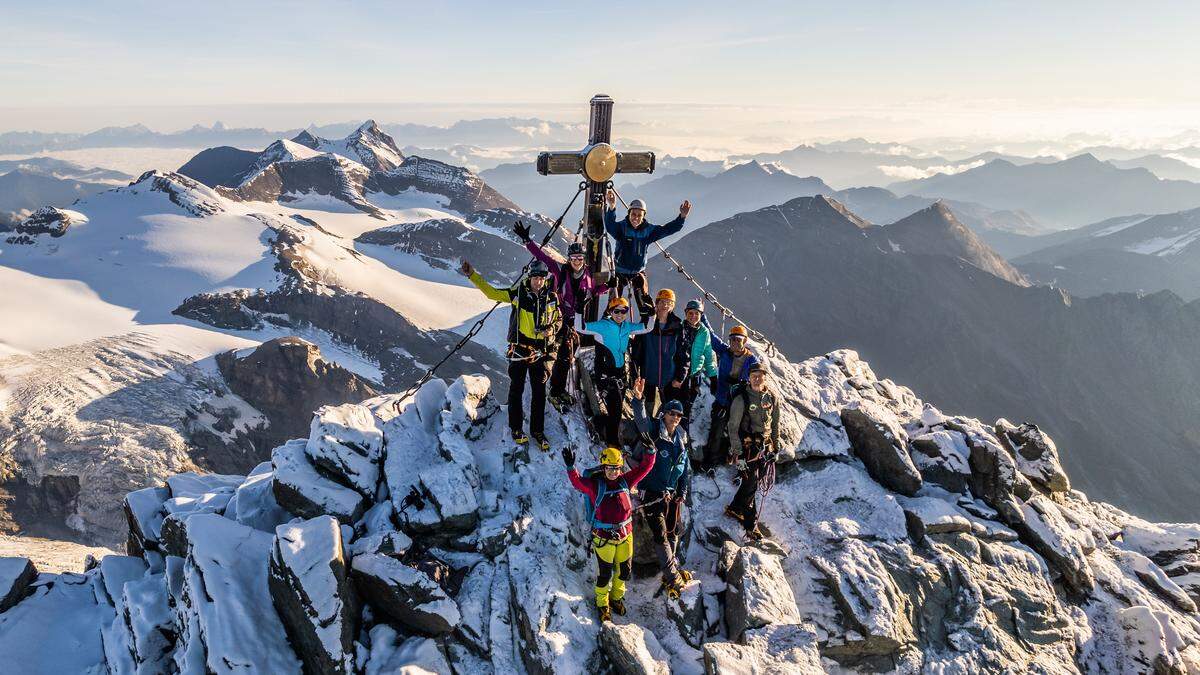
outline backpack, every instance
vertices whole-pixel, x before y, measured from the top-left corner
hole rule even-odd
[[[597,513],[600,504],[607,495],[612,494],[629,493],[628,483],[623,478],[619,481],[620,487],[610,492],[607,486],[607,481],[602,476],[597,479],[598,491],[594,502],[588,494],[584,493],[584,499],[590,524],[592,529],[608,530],[620,528],[629,523],[632,519],[615,524],[597,522]],[[592,480],[598,472],[603,471],[601,467],[595,467],[586,470],[582,475]]]
[[[749,384],[745,382],[739,382],[730,389],[731,399],[740,397],[743,405],[743,413],[741,421],[739,425],[739,433],[743,436],[747,436],[751,434],[750,423],[750,403],[748,394]],[[771,407],[777,405],[776,397],[774,393],[768,389],[765,393],[764,399],[764,403],[769,402]]]

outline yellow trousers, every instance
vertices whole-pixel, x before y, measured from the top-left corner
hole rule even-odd
[[[633,537],[631,535],[619,540],[611,540],[596,536],[593,537],[593,547],[598,563],[598,573],[595,594],[597,607],[608,607],[610,599],[618,602],[624,597],[626,583],[631,575],[631,560],[633,553]]]

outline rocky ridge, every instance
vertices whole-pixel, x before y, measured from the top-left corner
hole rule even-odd
[[[24,636],[25,626],[90,617],[71,660],[113,672],[391,672],[410,665],[435,672],[825,672],[1191,672],[1200,667],[1200,632],[1195,603],[1200,597],[1200,525],[1148,523],[1071,489],[1052,441],[1035,426],[951,416],[921,402],[910,390],[878,376],[851,350],[796,363],[771,357],[770,370],[785,406],[778,483],[762,500],[769,540],[748,544],[721,511],[733,488],[731,469],[696,477],[684,558],[698,574],[678,603],[652,597],[656,579],[634,578],[629,616],[598,626],[590,601],[593,571],[580,496],[568,486],[558,455],[514,447],[505,439],[502,409],[482,376],[429,382],[408,402],[389,396],[319,410],[307,438],[285,443],[247,477],[185,474],[126,497],[131,555],[106,557],[84,575],[29,575],[20,559],[0,567],[16,605],[0,614],[0,651],[31,672],[68,658]],[[547,431],[555,447],[576,446],[586,463],[595,450],[577,413],[551,414]],[[691,429],[699,437],[708,423],[701,413]]]

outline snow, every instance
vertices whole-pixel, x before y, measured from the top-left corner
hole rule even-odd
[[[75,674],[100,675],[106,673],[100,629],[114,618],[114,611],[109,607],[96,601],[91,577],[74,574],[64,574],[37,588],[32,596],[0,616],[0,652],[4,657],[4,670],[15,673]],[[48,636],[54,636],[53,648],[49,648]]]
[[[444,618],[450,626],[457,626],[462,619],[458,605],[451,599],[447,597],[441,587],[427,575],[389,556],[380,554],[366,554],[354,557],[352,564],[354,570],[374,577],[394,586],[409,588],[418,588],[431,597],[430,601],[411,607],[415,611],[438,615]]]
[[[4,347],[15,353],[26,353],[89,340],[94,338],[125,333],[135,328],[135,310],[106,302],[85,283],[73,280],[44,278],[21,270],[0,266],[0,310],[0,316],[17,318],[0,322],[0,359],[5,356]],[[0,263],[8,262],[6,255],[0,255]]]
[[[12,589],[20,576],[26,569],[30,561],[25,557],[0,557],[0,594],[5,594]]]
[[[349,488],[344,487],[320,475],[309,462],[305,454],[306,440],[301,439],[292,441],[272,451],[272,461],[275,473],[274,480],[290,487],[321,507],[327,513],[349,516],[357,511],[362,501],[361,495]]]
[[[1126,251],[1147,255],[1165,256],[1174,254],[1179,252],[1200,237],[1200,229],[1186,232],[1180,235],[1168,237],[1158,237],[1147,240],[1125,247]]]
[[[1154,217],[1155,216],[1144,216],[1146,217],[1135,218],[1103,228],[1091,234],[1092,237],[1104,237],[1140,224]]]
[[[361,405],[345,404],[338,406],[325,406],[318,410],[312,421],[309,438],[305,450],[308,457],[316,464],[332,470],[345,479],[354,488],[366,497],[373,497],[379,478],[379,458],[383,443],[383,435],[370,411]]]
[[[233,514],[226,510],[226,517],[232,516],[240,523],[265,532],[274,532],[278,525],[291,519],[290,515],[278,505],[274,496],[272,482],[272,463],[268,461],[260,464],[252,470],[243,483],[238,487],[232,508]]]

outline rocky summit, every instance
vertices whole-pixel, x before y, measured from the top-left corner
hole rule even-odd
[[[407,401],[390,395],[318,409],[307,437],[284,443],[247,476],[184,473],[126,496],[127,555],[94,560],[84,574],[40,574],[23,558],[0,559],[0,650],[12,672],[260,673],[643,673],[992,672],[1185,673],[1200,670],[1200,525],[1148,523],[1072,489],[1053,441],[1036,426],[1002,420],[988,423],[939,411],[899,384],[880,378],[851,350],[795,362],[769,357],[771,379],[785,404],[777,483],[761,500],[768,538],[749,543],[723,511],[735,488],[732,467],[694,478],[682,559],[695,576],[677,601],[654,595],[658,576],[639,567],[631,584],[627,615],[600,625],[591,602],[593,571],[582,496],[570,487],[558,453],[512,446],[490,381],[481,375],[428,383]],[[586,465],[597,451],[578,412],[548,418],[548,434],[555,449],[574,447]],[[71,640],[71,649],[43,637],[47,626]],[[691,434],[702,439],[709,421],[700,413]]]

